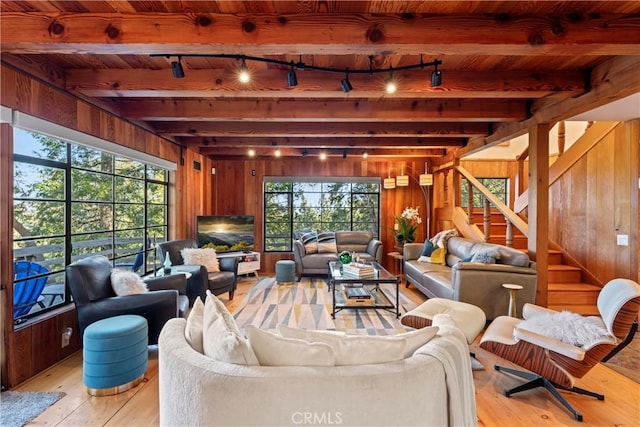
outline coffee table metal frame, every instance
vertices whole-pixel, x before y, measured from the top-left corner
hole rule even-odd
[[[395,313],[397,319],[400,317],[399,308],[399,278],[389,272],[376,262],[369,263],[375,268],[375,278],[362,279],[347,277],[343,276],[340,269],[341,265],[338,261],[330,261],[328,264],[328,277],[329,291],[332,292],[332,318],[335,318],[336,312],[346,309],[352,309],[356,310],[367,309],[381,309]],[[367,288],[376,302],[372,305],[349,305],[339,302],[344,298],[336,298],[336,291],[341,291],[345,285],[358,285],[361,284]],[[380,286],[382,284],[395,284],[395,305],[391,300]]]

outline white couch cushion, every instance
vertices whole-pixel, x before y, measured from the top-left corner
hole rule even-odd
[[[184,261],[184,264],[191,265],[202,265],[206,267],[208,273],[212,273],[219,272],[219,261],[215,250],[211,248],[185,248],[180,251]]]
[[[395,336],[376,336],[336,334],[318,331],[291,328],[285,325],[278,325],[278,333],[284,337],[297,339],[312,343],[324,343],[330,345],[335,355],[335,364],[338,366],[382,363],[404,359],[407,341],[403,334]],[[416,346],[409,355],[411,355],[420,346]],[[415,346],[415,340],[412,340],[412,347]],[[415,337],[420,336],[416,333]]]
[[[185,330],[185,337],[190,346],[195,350],[204,355],[203,340],[203,327],[204,305],[200,297],[197,297],[188,315]]]
[[[322,343],[311,343],[303,340],[283,337],[265,330],[262,330],[252,325],[246,326],[246,333],[252,348],[261,366],[335,366],[335,357],[332,348],[328,344]]]
[[[234,364],[247,365],[259,365],[258,361],[248,342],[241,334],[233,318],[224,305],[218,298],[209,291],[207,291],[207,297],[204,305],[203,324],[203,349],[205,355],[215,360]]]

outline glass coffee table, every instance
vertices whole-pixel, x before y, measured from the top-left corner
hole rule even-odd
[[[399,278],[389,272],[376,262],[366,263],[374,269],[373,277],[363,278],[358,278],[347,275],[342,271],[342,264],[337,261],[328,262],[328,277],[329,291],[332,292],[332,318],[335,318],[336,312],[346,309],[353,309],[357,310],[362,309],[386,310],[395,314],[397,319],[400,315],[399,310]],[[388,296],[380,285],[389,284],[395,285],[395,304],[392,300],[392,297]],[[360,298],[356,296],[349,298],[347,292],[357,295],[364,292],[370,296],[366,298]]]

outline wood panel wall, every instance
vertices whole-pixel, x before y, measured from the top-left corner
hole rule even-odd
[[[381,191],[381,222],[380,236],[384,246],[385,253],[393,251],[394,241],[391,230],[394,224],[394,215],[399,215],[406,206],[419,206],[423,222],[416,235],[416,241],[423,241],[426,233],[426,202],[417,182],[419,175],[424,172],[424,160],[372,159],[330,157],[325,161],[320,161],[316,156],[310,157],[276,159],[270,158],[262,158],[243,160],[214,160],[215,173],[212,177],[213,206],[212,211],[216,214],[235,214],[254,215],[256,226],[256,250],[262,252],[262,244],[264,235],[263,222],[263,181],[265,176],[326,177],[377,177],[382,179],[390,175],[394,177],[400,174],[403,166],[411,178],[409,187]],[[261,271],[266,274],[273,274],[276,260],[293,258],[291,252],[262,254]],[[383,260],[386,267],[394,269],[393,260],[385,256]]]
[[[136,125],[123,120],[57,89],[2,66],[0,103],[9,108],[22,112],[177,163],[177,171],[171,174],[170,209],[170,238],[183,238],[195,235],[195,219],[198,214],[209,213],[212,206],[211,179],[203,172],[211,167],[211,161],[190,150],[181,150],[178,146]],[[0,242],[0,282],[3,286],[1,304],[3,341],[1,374],[3,387],[13,387],[79,349],[77,318],[73,305],[52,313],[48,317],[23,325],[14,331],[12,315],[12,256],[13,214],[12,210],[13,184],[13,155],[12,128],[8,125],[2,125],[0,139]],[[68,327],[72,327],[75,332],[70,346],[61,349],[61,334]],[[193,160],[201,162],[202,172],[193,170]],[[180,162],[181,153],[184,163]]]
[[[620,124],[584,156],[550,188],[550,238],[559,244],[604,283],[617,277],[639,280],[638,271],[638,230],[640,223],[638,204],[639,167],[640,119]],[[616,234],[626,234],[629,238],[629,246],[617,246]]]

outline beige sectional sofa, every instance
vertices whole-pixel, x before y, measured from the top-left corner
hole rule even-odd
[[[334,233],[320,233],[321,244],[314,247],[313,239],[306,243],[299,239],[294,241],[294,258],[298,280],[305,275],[327,274],[327,262],[338,260],[338,254],[343,251],[352,251],[364,261],[376,261],[381,264],[383,249],[381,241],[373,238],[373,233],[360,231],[338,231]],[[334,236],[334,242],[330,241],[333,234]],[[323,239],[323,234],[330,239]]]
[[[423,243],[404,244],[404,271],[407,282],[414,285],[429,298],[444,298],[469,303],[479,307],[484,311],[488,321],[508,313],[509,292],[501,286],[507,283],[522,285],[523,289],[517,292],[516,303],[517,313],[521,313],[522,307],[525,303],[535,303],[537,280],[537,274],[535,265],[524,252],[505,246],[474,241],[459,237],[451,237],[446,244],[446,265],[435,264],[419,261],[423,248]],[[480,251],[497,253],[497,259],[491,263],[468,262],[469,258]]]

